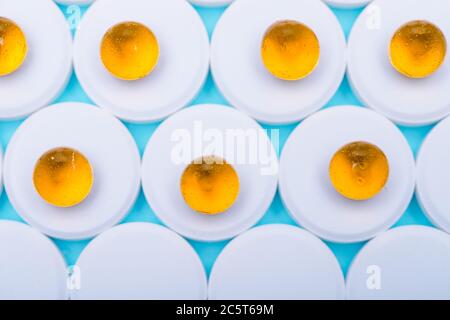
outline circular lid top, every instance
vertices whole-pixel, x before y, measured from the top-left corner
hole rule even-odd
[[[448,191],[450,187],[450,150],[449,146],[450,126],[450,118],[446,118],[433,128],[426,138],[422,145],[417,158],[417,186],[416,190],[417,198],[423,210],[431,221],[437,226],[450,233],[450,199],[448,196]]]
[[[416,126],[432,124],[450,114],[450,59],[446,59],[439,69],[433,74],[425,78],[415,79],[404,76],[392,66],[389,56],[389,48],[392,37],[400,27],[406,23],[416,20],[426,20],[438,26],[444,34],[446,39],[450,39],[450,21],[446,10],[439,10],[439,8],[446,8],[449,3],[445,0],[431,0],[427,1],[419,0],[375,0],[362,12],[353,26],[348,42],[348,75],[350,83],[359,99],[366,105],[383,114],[397,123],[403,125]]]
[[[388,300],[399,299],[404,300],[415,299],[450,299],[450,279],[449,275],[450,265],[450,236],[438,230],[422,226],[408,226],[390,230],[369,242],[354,259],[347,276],[347,294],[349,299],[377,299]]]
[[[206,298],[207,284],[206,276],[201,261],[192,247],[182,238],[166,228],[157,225],[146,223],[131,223],[115,227],[105,232],[93,240],[85,249],[80,256],[76,264],[80,274],[80,288],[71,292],[71,299],[156,299],[193,300]]]
[[[14,119],[24,117],[52,102],[62,91],[69,79],[72,71],[72,38],[69,26],[64,16],[55,3],[50,0],[15,0],[13,1],[1,1],[1,16],[14,21],[23,31],[26,38],[28,50],[24,63],[16,72],[0,78],[0,119]],[[32,11],[34,18],[29,18]]]
[[[26,119],[16,131],[10,141],[5,155],[4,168],[5,189],[13,206],[25,221],[42,232],[53,237],[72,240],[90,238],[117,223],[129,212],[137,197],[140,186],[140,156],[135,142],[126,127],[108,112],[93,106],[80,103],[62,103],[45,108]],[[94,177],[93,186],[87,198],[81,203],[75,206],[64,208],[53,206],[44,201],[36,190],[33,181],[34,168],[39,158],[51,149],[66,147],[77,150],[87,158],[92,168]]]
[[[250,230],[231,241],[225,248],[217,259],[211,273],[209,287],[209,299],[224,300],[295,299],[343,299],[345,291],[343,274],[335,257],[329,248],[321,241],[310,233],[293,226],[283,225],[267,225]]]
[[[0,221],[0,300],[10,299],[25,300],[58,300],[67,298],[66,281],[66,264],[61,254],[52,241],[35,230],[26,225],[17,222],[9,221]]]
[[[82,87],[93,101],[98,105],[107,109],[121,119],[132,122],[148,122],[160,120],[185,106],[197,95],[204,83],[209,69],[209,39],[204,25],[195,9],[185,0],[169,0],[159,1],[137,0],[99,0],[92,4],[84,15],[80,23],[74,42],[74,64],[76,73]],[[157,66],[147,77],[134,81],[126,81],[117,79],[107,71],[102,62],[100,54],[100,46],[103,38],[108,29],[115,25],[127,21],[138,22],[149,28],[155,35],[159,45],[160,52]]]
[[[273,200],[277,186],[278,161],[276,152],[266,132],[257,122],[235,109],[220,105],[199,105],[184,109],[163,122],[154,133],[148,143],[142,162],[142,183],[145,196],[156,215],[170,228],[188,238],[203,241],[219,241],[231,238],[246,230],[258,222],[266,212]],[[180,190],[180,183],[183,172],[194,160],[211,155],[225,159],[235,170],[239,179],[239,194],[232,207],[225,212],[215,215],[201,214],[191,209],[186,203]]]
[[[247,113],[254,118],[265,123],[284,124],[298,121],[321,108],[328,102],[337,90],[345,74],[346,62],[346,42],[341,26],[333,13],[322,1],[310,0],[241,0],[232,3],[219,20],[215,29],[211,43],[211,68],[214,79],[221,92],[231,105]],[[320,47],[320,58],[317,66],[309,76],[297,81],[287,81],[281,80],[271,75],[265,67],[261,55],[261,46],[264,35],[269,27],[280,20],[294,20],[306,25],[314,32],[318,39]],[[258,14],[254,14],[257,8]]]
[[[413,196],[415,183],[415,164],[413,155],[407,141],[398,128],[386,118],[366,108],[351,106],[337,106],[318,112],[302,122],[292,133],[285,145],[281,157],[279,187],[282,199],[293,218],[302,226],[324,239],[335,242],[346,243],[365,241],[390,228],[406,210]],[[329,173],[330,162],[336,152],[346,145],[358,141],[368,142],[380,148],[386,156],[389,164],[389,175],[386,185],[375,197],[364,201],[353,201],[338,193],[332,184]]]

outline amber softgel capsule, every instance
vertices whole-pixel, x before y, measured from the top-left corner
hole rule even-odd
[[[114,76],[122,80],[137,80],[145,77],[151,73],[155,68],[158,62],[159,56],[159,45],[156,37],[150,29],[141,23],[135,22],[124,22],[115,25],[106,32],[102,40],[100,52],[103,64],[108,71]]]
[[[21,28],[14,21],[0,16],[0,77],[12,74],[20,68],[24,62],[27,54],[28,47],[25,35]]]
[[[233,206],[238,196],[240,187],[239,178],[234,168],[223,159],[215,156],[206,156],[199,159],[194,160],[184,171],[181,178],[181,193],[187,205],[195,211],[205,214],[218,214],[226,211]]]
[[[329,175],[332,183],[337,192],[349,199],[354,200],[367,200],[377,195],[383,188],[388,180],[389,172],[389,166],[387,157],[382,150],[375,145],[365,142],[352,142],[339,149],[334,155],[331,160],[329,168]]]
[[[33,178],[33,182],[36,190],[45,201],[50,204],[59,207],[72,207],[84,201],[91,191],[94,179],[94,174],[91,165],[86,157],[78,151],[70,148],[56,148],[47,152],[40,157],[35,166]]]
[[[414,78],[424,78],[429,76],[438,70],[445,60],[447,49],[447,41],[442,31],[435,25],[427,21],[419,20],[406,23],[396,31],[391,40],[389,50],[390,59],[391,63],[396,70],[407,77]]]
[[[299,22],[291,20],[284,20],[277,22],[270,26],[264,35],[261,48],[261,54],[263,62],[267,70],[274,76],[280,79],[291,81],[299,80],[306,77],[312,73],[318,64],[320,56],[320,46],[319,41],[314,31],[307,26]]]

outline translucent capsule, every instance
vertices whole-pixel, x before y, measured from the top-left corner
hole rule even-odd
[[[181,192],[187,205],[195,211],[206,214],[218,214],[226,211],[233,206],[238,196],[240,187],[239,178],[233,167],[224,160],[218,157],[212,156],[207,156],[192,162],[184,171],[181,178]]]
[[[400,27],[395,33],[391,40],[390,47],[390,59],[391,63],[396,70],[407,77],[414,78],[422,78],[427,77],[436,72],[445,60],[447,48],[447,43],[444,35],[440,29],[435,25],[426,21],[412,21]]]
[[[151,30],[141,23],[133,22],[124,22],[116,25],[109,29],[104,36],[101,43],[101,59],[106,69],[114,76],[123,80],[137,80],[145,77],[151,73],[157,65],[159,57],[159,47],[157,39]]]
[[[329,170],[330,179],[336,191],[345,197],[354,200],[367,200],[377,195],[383,188],[388,180],[389,172],[389,167],[388,160],[383,151],[376,146],[366,142],[354,142],[344,146],[335,153],[330,163]]]
[[[18,70],[24,62],[27,54],[27,41],[24,33],[16,23],[6,18],[0,17],[0,77],[8,75]]]
[[[312,73],[318,64],[320,56],[320,46],[319,41],[315,33],[307,26],[299,22],[288,20],[283,20],[275,23],[268,28],[263,38],[261,52],[263,62],[268,71],[274,76],[283,80],[298,80],[306,77]]]
[[[59,207],[69,207],[74,206],[82,202],[89,194],[93,185],[94,176],[92,168],[86,157],[76,150],[69,148],[57,148],[49,151],[39,158],[36,164],[34,171],[33,180],[35,188],[41,197],[50,204]]]

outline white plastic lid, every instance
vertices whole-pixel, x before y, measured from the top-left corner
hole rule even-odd
[[[436,73],[424,79],[411,79],[397,72],[391,64],[389,58],[389,46],[392,36],[403,24],[415,20],[426,20],[437,25],[442,31],[447,39],[450,39],[450,21],[446,10],[439,10],[448,6],[447,0],[432,0],[428,1],[416,0],[375,0],[361,14],[354,25],[348,41],[349,60],[348,65],[348,74],[351,85],[361,101],[366,105],[383,114],[399,124],[412,126],[432,124],[450,114],[450,59],[446,59],[444,63]]]
[[[310,0],[241,0],[233,3],[224,13],[217,24],[212,38],[211,49],[211,66],[214,79],[219,89],[231,105],[247,113],[252,117],[265,123],[282,124],[296,122],[324,106],[331,98],[337,90],[344,76],[346,64],[346,42],[341,26],[333,13],[322,1]],[[319,64],[312,74],[306,78],[298,81],[284,81],[276,78],[267,71],[262,61],[260,48],[266,30],[275,22],[288,19],[299,21],[309,26],[316,34],[320,42],[321,52]]]
[[[343,299],[345,294],[344,278],[338,262],[329,248],[320,240],[308,232],[292,226],[284,225],[268,225],[255,228],[243,234],[228,244],[217,259],[211,273],[209,287],[209,298],[215,300],[266,300]]]
[[[448,195],[448,191],[450,187],[450,144],[449,140],[450,132],[450,118],[446,118],[431,131],[423,143],[417,158],[417,183],[416,194],[420,205],[430,220],[437,226],[450,233],[450,199]]]
[[[77,262],[80,289],[71,292],[71,299],[88,300],[94,299],[109,300],[124,299],[189,300],[206,299],[207,285],[207,280],[201,261],[192,247],[182,238],[164,227],[147,223],[132,223],[118,226],[105,232],[93,240],[85,249],[80,256]]]
[[[60,300],[67,299],[66,274],[66,264],[61,254],[53,242],[35,230],[26,225],[16,222],[4,220],[0,222],[0,300]]]
[[[299,224],[322,238],[333,242],[348,243],[365,241],[390,228],[401,216],[408,206],[413,196],[415,180],[415,165],[413,155],[406,139],[394,124],[382,116],[368,109],[354,106],[341,106],[327,109],[317,113],[302,122],[293,132],[286,143],[281,156],[279,186],[282,199],[291,215]],[[342,196],[334,188],[329,177],[329,164],[334,154],[343,146],[354,141],[365,141],[378,146],[385,154],[389,163],[389,177],[386,185],[382,191],[372,199],[364,201],[353,201]]]
[[[421,300],[450,299],[450,279],[449,275],[450,265],[450,236],[438,230],[422,226],[409,226],[394,229],[383,234],[369,242],[356,257],[349,270],[347,277],[347,295],[349,299],[358,299],[365,300],[369,299],[390,300]]]
[[[74,44],[74,60],[75,70],[82,87],[93,101],[98,105],[107,109],[121,119],[133,122],[147,122],[160,120],[185,106],[197,95],[204,83],[209,69],[209,39],[203,23],[195,9],[185,0],[169,0],[159,1],[137,0],[97,0],[85,13],[79,25]],[[100,47],[102,39],[107,30],[120,22],[133,21],[142,23],[153,31],[158,41],[160,48],[160,55],[158,64],[153,72],[145,78],[135,81],[127,81],[119,80],[109,73],[102,63],[100,55]]]
[[[52,0],[16,0],[12,1],[1,1],[1,16],[14,21],[23,31],[26,37],[28,48],[27,57],[20,69],[9,75],[0,77],[0,119],[14,119],[24,117],[52,102],[62,92],[70,77],[72,70],[72,37],[67,23],[62,13]]]
[[[150,139],[143,157],[142,172],[142,183],[145,196],[156,215],[170,228],[188,238],[203,241],[219,241],[231,238],[246,230],[258,222],[268,209],[275,195],[277,184],[278,162],[276,153],[266,133],[257,122],[235,109],[220,105],[198,105],[182,110],[168,119],[159,126]],[[234,167],[238,175],[240,184],[240,193],[234,205],[226,212],[216,215],[206,215],[195,212],[185,203],[180,190],[180,182],[183,171],[192,161],[201,157],[213,155],[221,157]]]
[[[80,103],[63,103],[46,108],[32,115],[18,128],[9,143],[4,162],[4,175],[6,192],[13,206],[25,221],[42,232],[53,237],[72,240],[90,238],[121,221],[131,208],[137,197],[140,186],[140,156],[134,140],[124,125],[109,113],[96,107]],[[44,201],[36,191],[33,184],[33,173],[36,162],[45,152],[58,147],[71,147],[85,155],[89,161],[94,171],[94,185],[90,194],[81,204],[68,208],[61,208],[53,206]]]

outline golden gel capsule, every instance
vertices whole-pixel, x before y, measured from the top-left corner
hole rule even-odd
[[[69,148],[56,148],[45,153],[37,162],[34,171],[33,180],[35,188],[41,197],[48,203],[58,207],[69,207],[74,206],[82,202],[89,194],[93,185],[94,177],[92,168],[86,157],[76,150]]]
[[[152,72],[158,63],[159,55],[159,46],[156,38],[152,31],[141,23],[133,22],[124,22],[116,25],[109,29],[104,36],[101,45],[101,59],[106,69],[114,76],[123,80],[137,80],[145,77]]]
[[[386,183],[389,175],[389,166],[388,161],[384,153],[375,145],[365,142],[354,142],[344,146],[335,153],[330,163],[329,172],[330,178],[333,185],[337,192],[346,197],[353,200],[367,200],[375,196],[382,190]]]
[[[5,76],[14,72],[20,68],[25,60],[27,53],[27,43],[25,35],[19,26],[14,22],[6,18],[0,17],[0,76]]]
[[[184,171],[181,178],[181,192],[187,205],[195,211],[206,214],[218,214],[227,211],[235,202],[238,196],[240,186],[238,176],[234,168],[219,157],[211,156],[207,156],[192,162]]]
[[[279,79],[292,81],[301,79],[306,77],[312,73],[318,64],[320,55],[320,45],[316,34],[307,26],[298,22],[289,20],[285,20],[274,23],[266,32],[263,38],[261,50],[262,59],[265,66],[270,73]]]
[[[429,76],[439,69],[445,59],[447,48],[447,43],[444,35],[438,27],[427,21],[412,21],[400,27],[393,36],[390,45],[390,57],[391,63],[396,70],[407,77],[414,78],[423,78]]]

